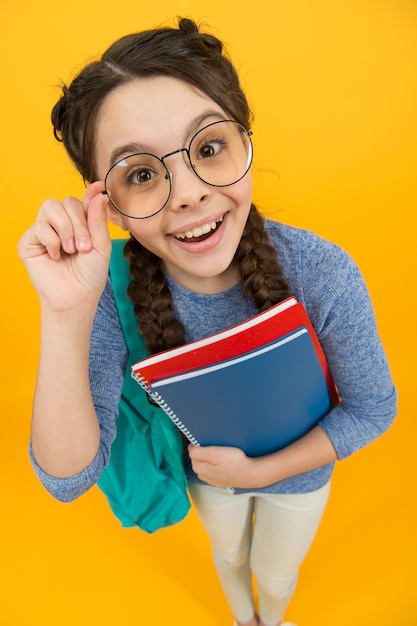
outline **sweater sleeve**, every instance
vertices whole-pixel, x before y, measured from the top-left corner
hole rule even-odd
[[[89,370],[91,394],[100,426],[100,444],[96,455],[91,464],[78,474],[70,477],[62,478],[53,477],[42,470],[35,460],[31,445],[29,447],[29,455],[36,474],[44,486],[53,497],[62,502],[69,502],[82,495],[97,482],[110,457],[110,448],[116,434],[116,421],[127,359],[128,355],[116,308],[110,278],[100,300],[93,327],[90,344]]]
[[[386,357],[378,332],[370,296],[358,267],[347,253],[337,246],[312,235],[300,250],[298,263],[305,305],[327,357],[342,403],[330,412],[320,423],[332,442],[339,459],[347,457],[380,436],[391,424],[396,414],[396,394]]]

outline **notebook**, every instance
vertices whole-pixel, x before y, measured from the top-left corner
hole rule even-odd
[[[194,445],[223,445],[241,448],[249,456],[260,456],[282,448],[305,434],[338,403],[337,392],[325,356],[302,303],[290,298],[243,323],[204,339],[144,359],[132,366],[132,375]]]

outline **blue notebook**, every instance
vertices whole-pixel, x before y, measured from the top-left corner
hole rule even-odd
[[[251,457],[261,456],[285,447],[305,434],[325,415],[331,410],[333,404],[326,378],[310,333],[305,327],[299,327],[284,336],[261,347],[230,359],[150,383],[140,375],[140,363],[136,365],[133,376],[194,445],[220,445],[238,447]]]

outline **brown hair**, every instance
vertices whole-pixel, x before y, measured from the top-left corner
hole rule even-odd
[[[138,78],[162,75],[173,77],[185,81],[210,97],[233,119],[250,128],[252,116],[246,97],[241,88],[238,76],[219,39],[210,34],[200,32],[196,24],[191,19],[179,19],[178,28],[165,27],[128,35],[114,42],[98,61],[92,62],[83,69],[68,87],[64,84],[61,98],[53,108],[52,119],[55,137],[63,142],[72,161],[85,180],[91,182],[96,180],[95,161],[95,123],[99,109],[105,97],[117,87]],[[176,319],[171,302],[171,295],[162,272],[160,259],[140,245],[135,239],[129,238],[125,248],[125,254],[130,263],[131,282],[127,293],[134,304],[136,317],[147,348],[152,353],[184,343],[184,330]],[[278,263],[275,250],[270,246],[262,218],[253,204],[235,258],[239,265],[245,294],[253,298],[260,311],[289,296],[288,287]]]

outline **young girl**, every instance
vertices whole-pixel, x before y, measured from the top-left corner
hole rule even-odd
[[[107,228],[107,219],[131,233],[124,250],[131,270],[126,306],[132,302],[138,330],[151,354],[215,333],[257,314],[292,294],[304,303],[330,365],[342,401],[307,434],[286,448],[259,458],[250,458],[237,448],[184,446],[184,466],[193,503],[212,541],[216,567],[237,626],[279,626],[296,584],[298,569],[310,546],[325,508],[334,464],[375,439],[389,427],[395,415],[395,391],[376,327],[368,293],[357,267],[343,250],[309,232],[262,219],[252,201],[250,164],[252,159],[251,112],[235,71],[217,37],[200,32],[191,20],[181,19],[178,28],[163,28],[127,36],[114,43],[97,62],[90,63],[64,91],[52,114],[55,136],[62,141],[79,172],[89,184],[83,199],[45,200],[34,225],[23,236],[18,247],[43,305],[41,352],[34,406],[30,453],[34,467],[42,483],[57,498],[65,502],[81,495],[106,472],[121,405],[123,382],[129,359],[138,360],[140,355],[130,353],[120,318],[121,305],[114,296],[117,274],[108,277],[112,247]],[[252,574],[256,579],[260,606],[253,606]],[[155,409],[153,422],[164,419]]]

